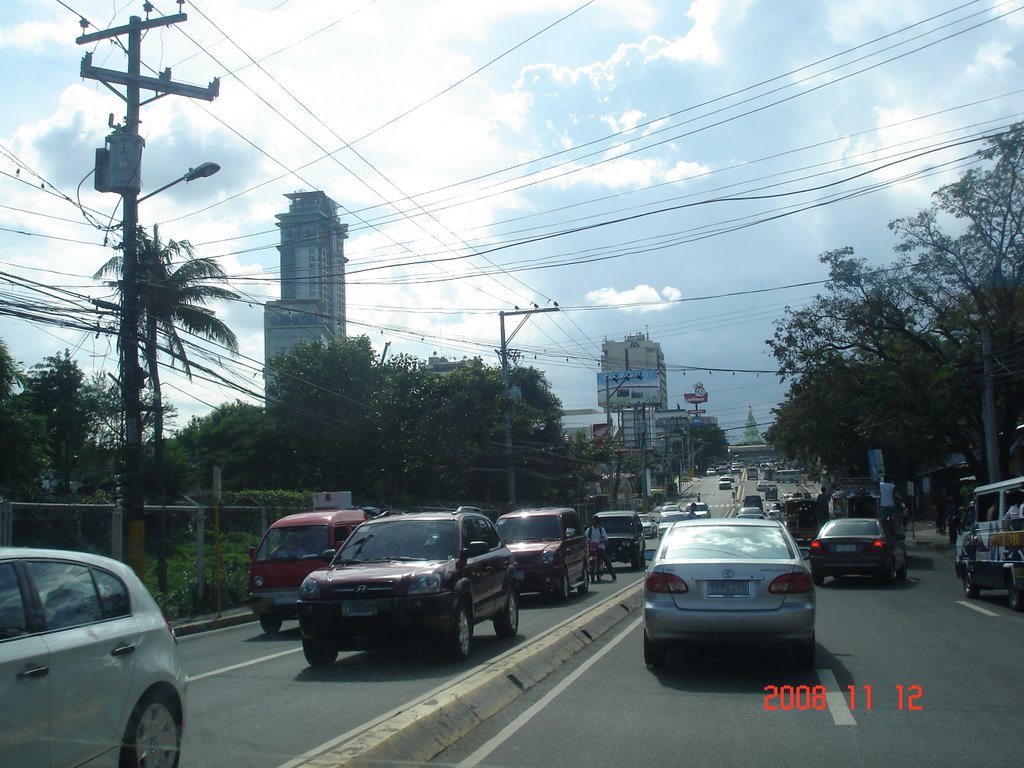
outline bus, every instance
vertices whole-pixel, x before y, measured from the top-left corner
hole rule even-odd
[[[779,483],[796,483],[799,481],[800,471],[795,469],[780,469],[775,471],[775,481]]]

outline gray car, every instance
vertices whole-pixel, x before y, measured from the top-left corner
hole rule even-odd
[[[649,667],[664,666],[668,646],[690,643],[778,644],[790,647],[798,667],[813,668],[815,652],[815,595],[812,575],[790,533],[779,523],[769,520],[714,518],[674,525],[665,532],[649,568],[644,589],[644,658]]]

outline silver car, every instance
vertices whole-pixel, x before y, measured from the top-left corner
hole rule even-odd
[[[0,764],[7,766],[49,766],[61,768],[85,764],[172,768],[178,764],[184,714],[186,679],[173,633],[149,592],[126,564],[101,556],[56,550],[0,547],[0,679],[4,680],[0,702]]]
[[[813,668],[815,653],[815,594],[811,571],[804,561],[794,539],[784,526],[770,520],[716,518],[696,520],[669,528],[663,536],[648,570],[644,588],[644,658],[649,667],[664,666],[667,646],[700,642],[714,643],[731,642],[755,645],[770,643],[789,646],[798,667]]]

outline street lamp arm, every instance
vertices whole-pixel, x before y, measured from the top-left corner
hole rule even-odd
[[[146,195],[138,198],[137,202],[141,202],[183,181],[188,182],[201,178],[212,176],[220,170],[220,166],[212,162],[204,162],[195,168],[191,168],[184,174],[180,177]]]

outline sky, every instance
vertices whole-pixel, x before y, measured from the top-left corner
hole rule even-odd
[[[214,306],[239,339],[239,355],[191,337],[190,358],[217,372],[187,378],[165,366],[161,375],[179,427],[229,401],[258,402],[262,394],[263,303],[279,298],[276,214],[287,211],[287,192],[321,190],[338,203],[347,225],[347,334],[367,336],[380,354],[480,359],[497,366],[501,311],[558,306],[559,311],[505,319],[521,364],[541,369],[566,410],[596,409],[601,342],[640,332],[661,344],[668,368],[669,406],[681,405],[699,381],[708,392],[707,411],[736,443],[750,410],[763,431],[787,393],[766,343],[788,308],[800,309],[826,290],[821,253],[847,246],[872,266],[895,261],[889,222],[929,207],[932,193],[970,168],[984,138],[1022,119],[1024,111],[1024,0],[690,0],[519,0],[515,3],[462,0],[205,0],[155,3],[150,20],[185,13],[187,21],[148,30],[141,45],[144,76],[170,70],[173,81],[204,87],[219,77],[219,95],[212,102],[170,94],[142,106],[143,196],[208,160],[222,166],[215,176],[174,186],[140,203],[140,224],[218,261],[240,299]],[[0,135],[0,337],[23,369],[68,349],[87,375],[117,371],[116,318],[89,300],[114,301],[113,292],[93,276],[119,244],[120,197],[93,189],[93,154],[126,112],[119,90],[80,76],[82,58],[90,51],[94,67],[125,72],[127,36],[79,45],[76,37],[125,25],[144,4],[79,0],[5,0],[0,11],[0,69],[4,74]]]

